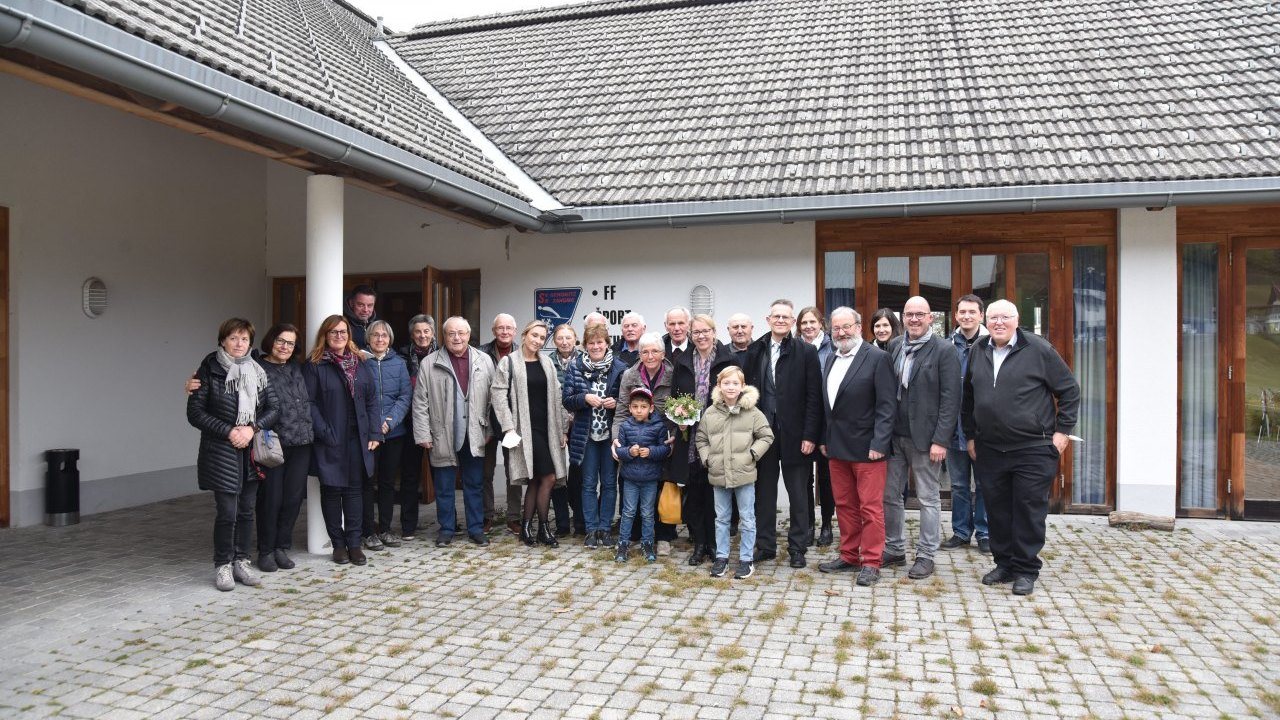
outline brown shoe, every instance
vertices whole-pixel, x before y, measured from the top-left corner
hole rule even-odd
[[[483,522],[483,531],[487,536],[492,530],[492,519],[486,518]]]
[[[349,554],[351,563],[358,566],[362,566],[367,564],[367,559],[363,550],[358,546],[349,550]]]
[[[334,547],[332,554],[332,559],[334,563],[341,565],[350,563],[350,557],[345,547]]]
[[[506,527],[509,533],[515,536],[520,536],[521,532],[521,522],[512,520],[506,523]]]

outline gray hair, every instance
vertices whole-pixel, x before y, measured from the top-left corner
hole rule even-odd
[[[655,346],[659,348],[665,348],[664,342],[661,336],[653,332],[646,332],[637,340],[637,351],[647,346]]]
[[[622,318],[620,324],[625,324],[629,319],[633,319],[642,325],[646,324],[642,315],[637,312],[627,312]]]
[[[432,316],[425,314],[417,314],[410,319],[408,323],[409,332],[411,333],[414,326],[421,323],[425,323],[431,328],[433,336],[436,335],[436,322]]]
[[[451,316],[445,320],[442,325],[442,330],[447,333],[447,327],[452,323],[456,325],[461,324],[469,334],[472,330],[472,329],[468,321],[464,317],[458,316]]]
[[[380,329],[385,331],[388,335],[389,343],[393,345],[395,337],[394,332],[389,323],[382,320],[376,320],[369,324],[366,330],[366,336]]]
[[[835,317],[838,315],[849,314],[853,316],[854,322],[860,324],[861,322],[861,316],[859,312],[847,306],[839,306],[832,311],[830,315],[833,322]]]
[[[692,322],[692,315],[689,309],[683,306],[674,306],[668,310],[664,317],[664,320],[674,313],[678,312],[683,314],[687,323]]]

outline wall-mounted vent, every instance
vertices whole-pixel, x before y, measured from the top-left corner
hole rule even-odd
[[[714,294],[712,290],[704,285],[697,285],[691,290],[690,297],[690,308],[693,315],[705,314],[714,317]]]
[[[100,278],[90,277],[84,283],[82,287],[82,308],[87,317],[96,319],[104,313],[107,307],[107,289],[105,284]]]

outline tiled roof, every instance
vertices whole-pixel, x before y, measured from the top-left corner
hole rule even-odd
[[[524,196],[372,43],[376,29],[367,16],[336,0],[205,0],[195,3],[172,0],[62,0],[67,4],[141,37],[311,109],[393,145],[511,195]]]
[[[1280,176],[1280,5],[1272,0],[817,0],[637,0],[608,2],[429,25],[391,39],[392,46],[522,168],[563,203],[577,206],[1092,182]]]

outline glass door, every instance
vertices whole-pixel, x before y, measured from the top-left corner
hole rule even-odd
[[[872,270],[869,303],[863,316],[868,317],[880,308],[888,308],[900,317],[906,299],[919,295],[929,302],[933,318],[933,331],[944,338],[953,330],[954,321],[951,309],[954,298],[965,292],[956,293],[959,266],[956,260],[957,248],[948,246],[929,246],[920,248],[904,247],[882,250],[871,255]],[[864,321],[864,331],[870,332],[870,324]]]
[[[1234,515],[1247,519],[1280,519],[1280,238],[1272,239],[1239,239],[1234,243],[1232,262],[1234,274],[1235,305],[1234,338],[1230,377],[1233,421],[1232,445],[1233,455],[1232,482],[1228,483]]]

